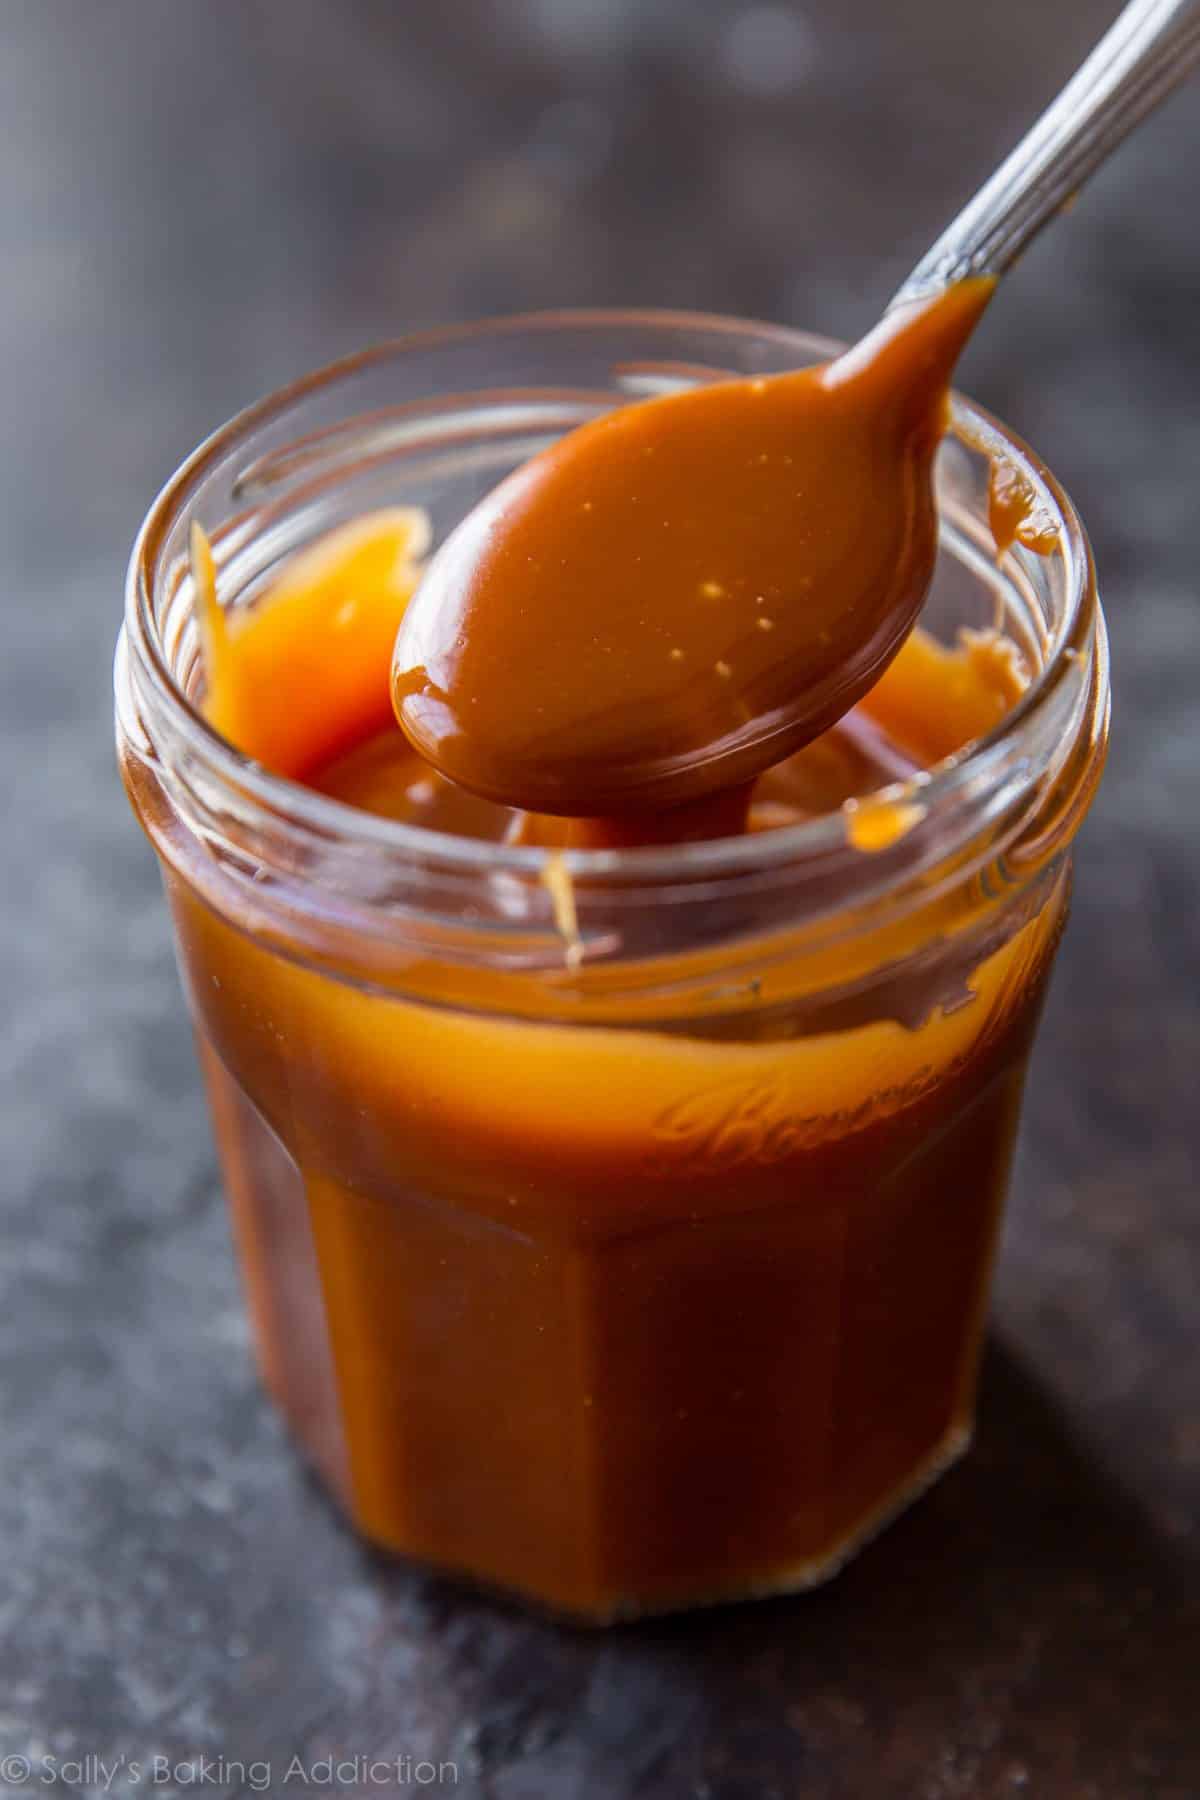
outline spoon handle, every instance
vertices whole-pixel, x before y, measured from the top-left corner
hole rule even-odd
[[[1010,268],[1036,234],[1073,196],[1124,137],[1190,72],[1200,55],[1200,0],[1131,0],[1102,39],[1029,132],[928,251],[893,298],[892,306],[926,296],[970,275],[1000,275]]]

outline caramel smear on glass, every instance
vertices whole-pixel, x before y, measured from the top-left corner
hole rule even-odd
[[[429,518],[419,509],[398,507],[367,514],[335,529],[288,559],[271,585],[265,602],[228,615],[218,603],[211,545],[199,524],[191,528],[191,567],[204,662],[206,716],[215,729],[249,755],[278,773],[300,780],[392,720],[388,675],[392,645],[430,539]]]
[[[1058,543],[1059,529],[1052,513],[1024,474],[1012,465],[999,460],[992,460],[989,479],[988,517],[998,559],[1016,542],[1039,555],[1049,555]]]
[[[547,857],[538,877],[550,896],[556,928],[564,941],[567,967],[573,970],[578,968],[583,958],[583,943],[579,932],[574,883],[561,851],[552,851]]]

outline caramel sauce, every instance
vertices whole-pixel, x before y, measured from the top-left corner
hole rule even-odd
[[[1026,476],[1012,465],[996,459],[992,464],[989,477],[988,516],[998,559],[1016,542],[1038,554],[1046,555],[1052,552],[1058,540],[1057,522]]]
[[[925,807],[918,802],[900,795],[889,795],[885,793],[860,802],[850,800],[845,803],[846,831],[849,842],[863,853],[870,854],[889,849],[926,817]]]
[[[555,849],[604,846],[607,827],[620,839],[618,822],[528,813],[487,800],[433,770],[390,722],[387,671],[391,643],[421,574],[419,556],[429,541],[428,523],[421,513],[399,508],[358,519],[294,558],[261,604],[227,618],[217,602],[208,546],[199,533],[192,558],[205,660],[205,713],[222,735],[269,769],[370,813],[456,835]],[[962,631],[957,646],[945,647],[918,628],[858,708],[714,811],[711,803],[669,810],[642,832],[642,841],[663,843],[791,826],[849,805],[855,818],[864,817],[863,802],[965,746],[998,724],[1023,691],[1025,679],[1013,644],[993,632]],[[315,697],[310,707],[296,702],[304,692]]]
[[[416,584],[419,560],[429,545],[429,523],[423,512],[399,507],[361,518],[332,532],[291,560],[271,584],[269,603],[227,622],[216,601],[210,550],[197,527],[192,532],[193,579],[196,583],[205,671],[205,708],[210,724],[235,745],[272,770],[302,782],[391,722],[390,698],[378,671],[387,669],[398,624]]]
[[[719,952],[690,955],[694,979],[712,967],[711,993],[612,995],[586,960],[560,855],[579,822],[499,805],[431,770],[389,721],[389,654],[428,539],[422,516],[401,509],[360,519],[290,560],[256,605],[222,615],[202,539],[193,558],[210,721],[250,757],[323,793],[390,819],[497,842],[541,844],[566,951],[560,981],[595,984],[594,1012],[565,1023],[554,985],[414,954],[403,999],[291,954],[167,873],[265,1381],[362,1531],[379,1543],[592,1619],[817,1580],[964,1445],[988,1275],[1029,1045],[1066,898],[1059,872],[999,928],[989,899],[972,888],[938,900],[937,924],[901,919],[869,947],[834,940],[818,959],[782,939],[731,1000]],[[852,712],[732,797],[741,829],[765,832],[841,810],[851,839],[873,854],[921,770],[993,727],[1021,692],[1013,649],[986,633],[947,647],[916,631]]]
[[[722,381],[615,410],[570,433],[514,473],[462,522],[435,555],[397,637],[392,693],[401,726],[427,761],[461,785],[507,805],[575,817],[628,817],[743,787],[841,719],[874,686],[914,625],[932,574],[937,531],[931,469],[947,417],[949,376],[994,284],[980,277],[890,312],[863,341],[828,365],[780,376]]]

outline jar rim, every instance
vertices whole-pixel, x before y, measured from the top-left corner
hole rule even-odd
[[[160,548],[213,467],[306,398],[395,359],[525,333],[646,328],[704,330],[726,338],[755,337],[796,350],[798,363],[824,359],[843,348],[836,340],[786,327],[714,314],[656,309],[567,309],[503,316],[407,334],[335,360],[254,402],[211,433],[170,477],[152,504],[134,542],[126,583],[124,623],[117,652],[118,707],[134,663],[142,696],[152,695],[159,721],[183,752],[203,765],[207,775],[278,820],[362,855],[418,861],[461,876],[509,874],[527,879],[545,869],[547,850],[468,838],[371,814],[272,772],[220,736],[178,681],[162,644],[154,609]],[[1045,662],[1015,705],[985,736],[922,775],[921,802],[926,817],[954,810],[1011,779],[1057,692],[1081,658],[1105,657],[1092,551],[1082,522],[1068,495],[1041,458],[990,412],[954,393],[949,431],[983,454],[1001,454],[1052,501],[1068,596]],[[850,850],[840,812],[769,831],[665,847],[565,851],[561,856],[572,879],[644,886],[771,872]],[[891,853],[875,860],[890,870],[887,885],[895,880],[896,857]],[[909,838],[894,847],[912,872]],[[863,883],[859,897],[869,900],[873,888]],[[1100,679],[1107,699],[1106,661]]]

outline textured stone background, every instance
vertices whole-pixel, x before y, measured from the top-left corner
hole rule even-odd
[[[849,336],[866,323],[929,236],[1066,73],[1108,15],[1106,0],[907,1],[459,0],[5,0],[0,12],[2,755],[0,1284],[0,1755],[273,1758],[326,1751],[457,1758],[460,1793],[504,1799],[1037,1796],[1183,1800],[1200,1792],[1197,1291],[1200,663],[1198,94],[1178,97],[1029,258],[967,361],[963,383],[1019,426],[1067,480],[1093,528],[1115,641],[1116,741],[1107,782],[1081,848],[1076,911],[1038,1053],[974,1456],[834,1586],[814,1596],[596,1637],[564,1633],[371,1558],[352,1541],[294,1461],[256,1386],[153,863],[123,805],[110,750],[109,668],[126,548],[148,498],[197,438],[252,396],[361,342],[443,319],[561,303],[662,303],[760,314]]]

